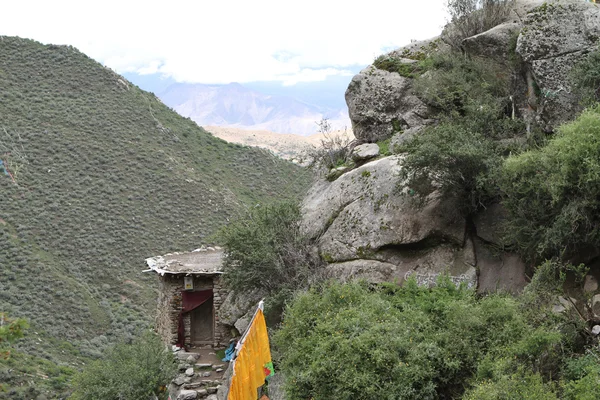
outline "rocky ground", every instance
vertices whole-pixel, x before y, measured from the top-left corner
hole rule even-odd
[[[223,376],[229,364],[220,360],[213,348],[207,348],[203,349],[194,349],[189,352],[182,350],[178,350],[174,353],[179,361],[179,373],[169,386],[169,392],[172,400],[189,400],[198,399],[217,400],[217,392],[224,380]]]

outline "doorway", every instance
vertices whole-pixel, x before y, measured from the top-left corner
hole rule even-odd
[[[191,341],[193,345],[211,344],[213,343],[214,335],[214,317],[213,296],[191,311]]]

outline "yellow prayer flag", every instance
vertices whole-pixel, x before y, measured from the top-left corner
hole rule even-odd
[[[261,309],[259,308],[246,335],[242,340],[241,347],[237,357],[234,362],[234,369],[231,383],[229,391],[228,400],[257,400],[257,389],[264,384],[266,377],[272,373],[272,367],[268,335],[264,315]]]

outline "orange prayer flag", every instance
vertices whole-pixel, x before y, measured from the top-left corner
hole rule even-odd
[[[265,319],[261,308],[262,302],[257,311],[246,334],[241,341],[241,347],[237,356],[234,362],[234,369],[231,384],[229,391],[228,400],[257,400],[257,389],[264,384],[266,378],[272,374],[272,366],[269,343]]]

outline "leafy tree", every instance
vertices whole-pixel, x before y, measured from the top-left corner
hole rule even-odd
[[[553,282],[553,275],[559,270],[579,270],[571,266],[559,266],[556,261],[541,265],[522,299],[500,294],[481,297],[464,286],[457,286],[443,275],[433,288],[419,287],[414,280],[410,280],[401,287],[394,284],[375,286],[364,283],[333,283],[298,294],[286,309],[284,322],[273,338],[278,366],[286,376],[285,389],[289,399],[436,399],[503,399],[512,400],[589,399],[598,394],[600,367],[596,340],[588,342],[587,348],[581,343],[581,333],[585,328],[570,315],[553,313],[548,298],[556,298],[559,284]],[[559,274],[558,283],[565,275]]]
[[[461,125],[453,123],[444,123],[429,129],[400,148],[407,154],[401,161],[403,168],[401,174],[402,178],[407,181],[408,186],[416,191],[422,200],[435,188],[439,188],[442,196],[451,196],[459,199],[462,206],[462,213],[467,215],[477,210],[496,196],[493,172],[501,166],[502,159],[498,151],[498,146],[490,139]]]
[[[270,294],[267,302],[268,314],[274,309],[279,309],[274,313],[279,314],[283,303],[295,291],[309,286],[320,279],[322,263],[309,240],[300,233],[300,207],[292,201],[274,204],[257,206],[248,211],[246,215],[231,222],[221,230],[216,239],[224,246],[226,255],[224,262],[224,278],[230,287],[240,293],[253,291],[257,289]],[[271,315],[267,315],[271,321]],[[279,319],[277,314],[275,320]]]
[[[555,256],[569,257],[583,251],[598,247],[600,240],[600,105],[587,110],[574,121],[559,128],[557,135],[548,142],[547,146],[508,158],[505,162],[500,183],[504,198],[504,203],[509,212],[509,218],[506,229],[509,241],[517,246],[523,254],[531,258],[547,258]]]
[[[108,351],[105,358],[91,363],[74,379],[74,392],[71,399],[76,400],[148,400],[153,395],[166,399],[166,387],[174,376],[176,371],[175,359],[171,353],[154,333],[148,332],[129,344],[122,343],[117,345]]]

